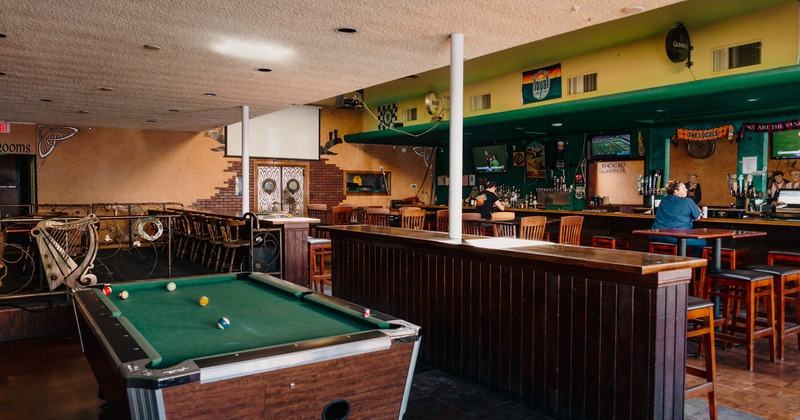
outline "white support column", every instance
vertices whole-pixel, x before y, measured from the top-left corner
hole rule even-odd
[[[250,211],[249,202],[250,204],[250,192],[249,169],[249,106],[243,104],[242,109],[242,161],[242,165],[242,215]]]
[[[460,240],[462,236],[462,203],[463,145],[463,87],[464,35],[459,33],[451,35],[450,96],[449,169],[449,233],[451,239]]]

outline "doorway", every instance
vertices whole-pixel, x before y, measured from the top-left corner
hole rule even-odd
[[[27,206],[35,203],[35,155],[0,155],[0,218],[23,215],[29,213],[29,206]]]

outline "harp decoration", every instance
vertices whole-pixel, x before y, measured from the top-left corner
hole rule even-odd
[[[44,270],[51,292],[63,283],[71,289],[75,289],[96,284],[97,280],[96,276],[88,272],[93,268],[98,246],[97,235],[97,227],[98,219],[93,213],[81,219],[70,221],[58,221],[54,219],[43,220],[31,231],[31,235],[36,239],[42,260]]]

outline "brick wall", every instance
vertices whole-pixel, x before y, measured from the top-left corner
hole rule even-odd
[[[327,158],[317,161],[309,161],[308,186],[308,197],[309,203],[322,204],[327,204],[329,208],[339,204],[346,200],[343,192],[344,178],[343,170],[334,164],[328,163]],[[242,175],[241,159],[229,159],[229,164],[225,172],[230,174],[224,185],[214,187],[218,192],[209,198],[202,198],[192,203],[192,207],[210,211],[237,212],[241,211],[241,197],[236,195],[235,191],[236,185],[236,177]],[[250,168],[255,167],[257,159],[250,159]],[[251,192],[252,199],[255,192]]]

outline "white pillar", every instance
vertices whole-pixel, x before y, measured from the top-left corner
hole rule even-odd
[[[462,239],[462,189],[463,159],[463,86],[464,34],[451,34],[450,97],[449,168],[449,230],[450,238],[458,240]]]
[[[243,104],[242,109],[242,148],[241,146],[242,154],[242,209],[241,211],[242,215],[250,211],[249,205],[250,199],[249,165],[249,106]]]

